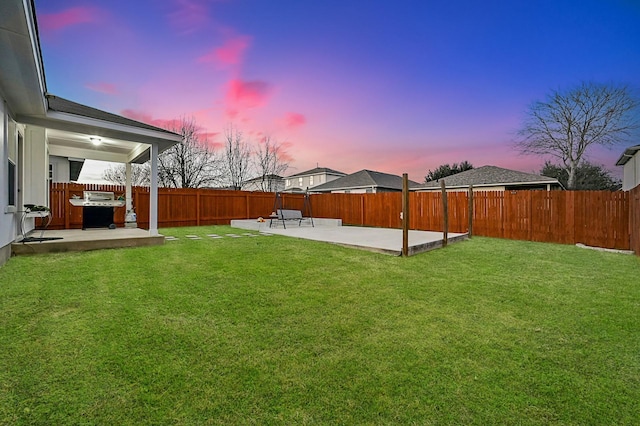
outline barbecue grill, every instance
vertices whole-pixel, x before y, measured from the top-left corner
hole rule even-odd
[[[121,200],[116,200],[114,192],[96,191],[83,191],[83,198],[73,198],[69,200],[72,205],[86,207],[122,207],[125,205],[125,201]]]
[[[106,227],[111,228],[115,228],[113,217],[114,209],[125,206],[125,201],[116,199],[114,192],[98,191],[83,191],[83,198],[73,198],[68,201],[74,206],[83,207],[83,222],[82,229],[91,228],[101,228]]]

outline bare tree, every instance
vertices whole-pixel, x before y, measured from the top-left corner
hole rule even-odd
[[[225,132],[225,157],[224,159],[227,178],[229,183],[232,188],[237,190],[241,189],[242,183],[246,180],[249,175],[251,163],[251,150],[244,138],[242,132],[230,125],[229,125]]]
[[[536,101],[529,108],[518,134],[520,138],[516,143],[520,151],[525,154],[548,155],[559,158],[568,174],[568,188],[573,189],[576,184],[576,173],[585,153],[590,146],[595,145],[610,147],[629,137],[638,126],[637,116],[632,115],[639,103],[631,94],[631,90],[626,86],[620,86],[590,83],[583,83],[566,91],[552,91],[545,101]]]
[[[221,159],[216,152],[201,135],[200,130],[193,118],[189,119],[183,118],[168,129],[182,135],[182,142],[162,153],[158,158],[158,181],[160,186],[180,188],[195,188],[219,185],[223,177]]]
[[[150,186],[150,167],[148,163],[142,164],[132,164],[131,173],[131,178],[132,186]],[[123,164],[110,165],[109,168],[103,171],[102,178],[105,180],[117,185],[126,185],[126,166]]]
[[[278,141],[266,136],[263,141],[259,143],[255,151],[254,162],[254,166],[260,180],[260,190],[267,192],[274,192],[278,189],[276,177],[281,177],[285,173],[289,166],[288,162],[285,160],[284,149]]]
[[[158,156],[158,183],[160,187],[193,188],[219,185],[223,179],[222,160],[214,149],[208,145],[208,141],[200,136],[200,130],[194,119],[183,118],[170,125],[166,129],[182,135],[182,141]],[[132,186],[149,186],[151,170],[149,162],[141,165],[132,164]],[[109,168],[103,172],[103,179],[116,184],[125,185],[126,179],[125,164],[120,164]]]

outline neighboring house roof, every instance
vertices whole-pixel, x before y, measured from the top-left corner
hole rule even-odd
[[[346,175],[345,173],[328,168],[322,168],[318,167],[313,169],[288,176],[288,178],[308,176],[310,175],[327,174],[339,175],[343,176]]]
[[[638,145],[627,148],[621,156],[616,163],[617,166],[622,166],[628,162],[639,150],[640,152],[640,145]]]
[[[451,188],[468,187],[469,185],[478,186],[515,185],[550,184],[561,186],[560,182],[554,178],[507,169],[494,166],[483,166],[449,176],[438,180],[425,183],[421,187],[426,189],[439,188],[441,180],[444,180],[447,187]]]
[[[118,124],[166,133],[172,135],[177,134],[168,130],[137,121],[118,115],[110,113],[91,107],[74,102],[48,93],[46,97],[48,104],[48,110],[53,111],[76,115]]]
[[[361,188],[379,188],[401,190],[403,185],[401,176],[394,175],[370,170],[362,170],[355,173],[351,174],[312,188],[312,191],[317,192],[341,190],[347,190]],[[409,181],[409,187],[413,188],[420,187],[419,183],[413,181]]]
[[[243,184],[247,184],[257,182],[259,182],[271,180],[283,180],[284,178],[278,175],[272,174],[268,174],[270,175],[260,176],[244,181]]]

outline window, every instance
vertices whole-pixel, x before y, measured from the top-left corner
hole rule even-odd
[[[367,188],[366,191],[366,193],[373,193],[373,192],[372,188]]]
[[[303,185],[303,178],[301,177],[299,178],[298,179],[298,184],[301,188]]]
[[[14,162],[10,158],[8,161],[8,206],[16,206],[16,167]]]
[[[311,175],[309,179],[310,181],[309,185],[310,184],[311,187],[314,183],[314,177],[312,176]]]
[[[49,166],[49,180],[51,183],[54,179],[54,165],[50,163]]]
[[[286,179],[286,187],[289,187],[291,184],[289,179]]]

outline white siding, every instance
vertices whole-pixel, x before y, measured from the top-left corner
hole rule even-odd
[[[48,182],[49,167],[48,152],[44,128],[33,126],[26,126],[25,137],[25,162],[30,166],[25,171],[25,179],[23,191],[23,200],[26,205],[28,203],[48,206],[49,193]]]
[[[70,172],[70,163],[68,158],[56,156],[49,156],[49,164],[53,167],[53,171],[52,182],[69,182]]]
[[[18,210],[17,206],[9,206],[9,177],[8,164],[10,152],[13,160],[17,162],[17,142],[15,126],[9,126],[10,119],[4,99],[0,98],[0,160],[1,164],[0,171],[0,256],[0,265],[4,264],[10,255],[10,245],[16,238],[17,209]],[[17,163],[16,178],[20,167]]]
[[[622,190],[629,190],[640,184],[640,150],[623,166],[623,183]]]

